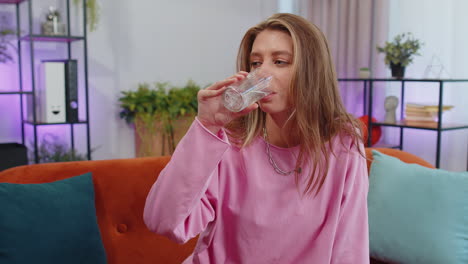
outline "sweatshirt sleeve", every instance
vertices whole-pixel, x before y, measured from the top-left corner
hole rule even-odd
[[[196,119],[178,145],[170,161],[162,171],[148,194],[144,210],[144,222],[151,231],[165,236],[178,243],[184,243],[201,233],[215,217],[215,209],[217,205],[219,164],[224,154],[230,146],[222,129],[216,136],[208,130]]]
[[[351,151],[349,155],[349,161],[347,169],[343,196],[341,202],[340,215],[333,248],[332,260],[331,264],[345,264],[349,263],[364,264],[369,263],[369,244],[368,221],[367,201],[368,185],[368,176],[365,158],[355,151]],[[364,151],[364,149],[361,145],[361,150]]]

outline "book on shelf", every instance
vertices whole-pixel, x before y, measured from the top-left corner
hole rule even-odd
[[[439,106],[430,104],[423,104],[407,103],[405,109],[405,124],[409,125],[429,127],[437,127],[437,124],[439,112]],[[442,113],[453,108],[453,105],[442,105]]]
[[[405,120],[410,121],[432,121],[437,122],[437,117],[427,116],[412,116],[407,114],[405,118]]]
[[[419,111],[418,111],[406,110],[405,111],[406,116],[421,117],[429,117],[433,118],[438,116],[438,112]]]
[[[406,110],[415,111],[435,112],[438,112],[439,110],[439,105],[437,104],[422,104],[410,103],[406,103]],[[455,106],[449,105],[443,105],[442,107],[442,111],[445,111],[450,110]]]
[[[410,126],[424,127],[433,128],[437,128],[438,124],[438,122],[436,121],[425,121],[411,120],[405,119],[404,122],[405,125]]]

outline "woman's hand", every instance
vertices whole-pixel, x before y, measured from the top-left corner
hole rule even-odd
[[[240,112],[236,113],[231,112],[224,107],[222,95],[228,86],[244,79],[248,74],[247,72],[241,71],[240,72],[222,81],[220,81],[204,89],[199,91],[197,96],[198,102],[198,120],[209,130],[215,134],[224,126],[235,118],[245,115],[259,107],[256,103],[255,103]]]

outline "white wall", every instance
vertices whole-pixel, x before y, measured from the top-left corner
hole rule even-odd
[[[102,1],[102,16],[98,31],[91,33],[89,37],[89,50],[91,126],[92,147],[99,147],[93,154],[93,159],[125,158],[134,156],[134,130],[118,117],[119,110],[117,99],[121,91],[135,89],[140,82],[168,81],[176,85],[183,84],[191,78],[202,86],[226,78],[235,72],[235,61],[238,45],[245,31],[276,11],[276,2],[263,0],[221,1],[217,0],[187,1],[182,0],[162,1],[143,0],[137,1],[117,0],[112,2]]]
[[[404,32],[411,32],[419,39],[425,43],[421,51],[422,56],[416,57],[413,64],[407,67],[407,77],[420,78],[425,77],[424,73],[434,56],[439,58],[446,71],[442,73],[441,77],[461,78],[468,79],[468,52],[466,48],[468,44],[468,36],[466,29],[468,25],[468,18],[465,13],[468,8],[468,1],[460,0],[414,0],[410,1],[395,0],[390,1],[389,32],[388,36],[390,40],[397,34]],[[468,145],[468,130],[442,132],[442,138],[441,167],[450,170],[466,170]],[[468,106],[465,102],[468,95],[468,83],[453,85],[445,85],[444,104],[453,104],[456,108],[443,114],[443,121],[468,124]],[[411,130],[407,129],[405,134],[404,149],[412,153],[422,157],[431,162],[435,163],[436,133],[422,130]],[[419,83],[417,84],[407,84],[405,101],[427,103],[438,102],[438,91],[437,86]],[[399,88],[391,86],[386,93],[399,95]],[[394,139],[394,135],[387,135],[387,139]],[[436,77],[434,74],[426,77]]]

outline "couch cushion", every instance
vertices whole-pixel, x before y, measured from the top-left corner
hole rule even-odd
[[[417,164],[430,168],[435,168],[433,165],[421,158],[408,152],[396,149],[388,148],[365,148],[366,156],[367,160],[368,172],[370,172],[370,167],[373,160],[373,157],[372,152],[375,150],[383,154],[398,158],[400,160],[406,163]]]
[[[197,239],[195,238],[183,245],[179,245],[165,237],[151,232],[146,226],[143,220],[143,211],[146,198],[159,173],[169,161],[170,157],[147,157],[141,158],[103,160],[64,162],[37,164],[16,167],[0,172],[0,182],[21,183],[25,184],[49,182],[68,178],[88,172],[92,172],[94,187],[97,219],[106,253],[108,263],[117,264],[140,263],[153,263],[176,264],[182,263],[194,250]]]
[[[0,263],[66,263],[70,264],[77,263],[106,263],[106,258],[97,223],[94,196],[94,189],[91,173],[49,183],[33,184],[0,183]]]
[[[368,202],[369,217],[370,251],[372,257],[391,263],[416,263],[435,264],[468,263],[468,172],[450,172],[442,170],[426,168],[419,165],[405,163],[396,158],[386,155],[374,150],[373,155],[374,160],[371,166],[370,172]]]

